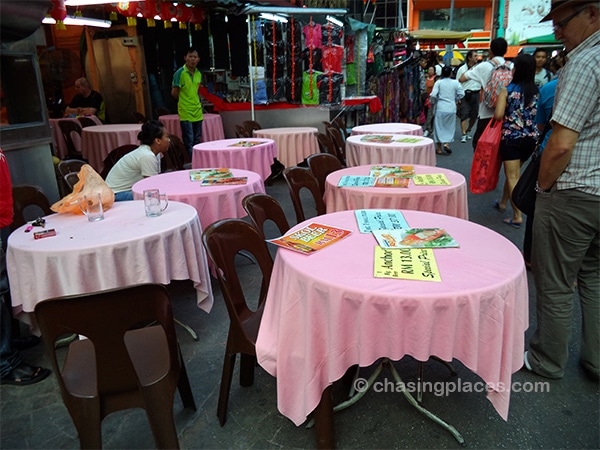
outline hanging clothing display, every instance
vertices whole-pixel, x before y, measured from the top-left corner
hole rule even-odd
[[[285,66],[286,50],[283,38],[282,24],[276,21],[270,21],[263,27],[265,42],[265,78],[268,98],[270,102],[286,102],[285,89]]]
[[[302,82],[303,72],[302,67],[303,63],[302,52],[302,28],[301,23],[293,18],[290,18],[287,25],[287,38],[288,48],[286,62],[287,73],[286,82],[286,96],[289,103],[301,103],[302,99]]]

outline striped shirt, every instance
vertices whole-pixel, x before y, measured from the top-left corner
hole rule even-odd
[[[600,31],[597,31],[569,53],[567,63],[562,70],[559,78],[553,110],[552,121],[578,133],[578,138],[571,155],[571,159],[557,181],[557,190],[574,189],[600,197],[600,122],[598,118],[600,114]]]

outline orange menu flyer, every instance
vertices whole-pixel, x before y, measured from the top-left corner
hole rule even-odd
[[[268,240],[266,241],[288,249],[304,254],[311,254],[342,239],[351,234],[351,230],[339,228],[317,223],[312,223],[300,229],[279,238]]]
[[[390,176],[379,177],[375,179],[374,187],[399,187],[404,188],[408,187],[410,179],[408,178],[403,178],[395,176],[390,175]]]

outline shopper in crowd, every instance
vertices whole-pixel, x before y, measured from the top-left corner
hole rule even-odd
[[[457,102],[464,97],[464,91],[459,82],[451,77],[451,66],[443,66],[441,79],[435,82],[430,98],[431,102],[435,106],[434,125],[434,140],[436,144],[436,154],[442,154],[442,147],[447,154],[453,153],[448,144],[454,141],[454,137],[456,125]]]
[[[460,102],[459,114],[461,122],[461,142],[465,143],[467,139],[471,139],[471,131],[477,119],[479,104],[481,85],[477,80],[468,80],[461,83],[462,87],[465,92],[465,96]],[[463,73],[475,66],[477,63],[477,55],[475,51],[471,50],[466,54],[466,62],[457,70],[456,79],[460,79]]]
[[[433,119],[435,110],[430,100],[430,96],[434,86],[436,79],[435,71],[434,67],[429,67],[427,71],[426,80],[426,84],[424,105],[426,117],[426,121],[423,127],[424,129],[424,136],[427,137],[433,134]]]
[[[548,83],[552,79],[552,75],[550,71],[546,67],[548,60],[548,56],[546,50],[542,48],[536,48],[534,55],[536,66],[535,83],[538,88]]]

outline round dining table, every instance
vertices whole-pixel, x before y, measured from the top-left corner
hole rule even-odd
[[[104,212],[104,220],[91,222],[82,214],[53,214],[45,217],[45,229],[55,229],[56,236],[34,240],[34,232],[40,230],[36,227],[30,232],[26,232],[27,224],[14,231],[8,238],[7,263],[13,309],[13,313],[33,313],[36,303],[50,298],[87,293],[143,283],[155,283],[168,284],[172,280],[192,280],[197,293],[197,305],[208,313],[212,309],[213,299],[208,264],[201,240],[201,228],[196,209],[186,204],[173,201],[160,217],[146,217],[143,201],[116,202]]]
[[[235,138],[205,142],[194,146],[192,154],[192,169],[216,167],[224,167],[244,169],[258,173],[265,180],[271,173],[271,165],[277,157],[277,147],[275,143],[272,139],[249,138],[245,139]]]
[[[103,162],[106,157],[111,151],[120,146],[128,144],[134,144],[139,145],[138,134],[141,130],[142,124],[106,124],[108,125],[84,127],[82,131],[82,146],[81,151],[84,158],[88,160],[90,165],[100,174],[104,166]]]
[[[231,169],[232,175],[236,177],[247,177],[247,184],[202,186],[200,181],[190,181],[190,170],[184,170],[162,173],[139,181],[133,185],[132,190],[135,199],[142,199],[144,190],[159,189],[161,193],[167,194],[169,202],[173,201],[182,202],[194,207],[199,216],[202,229],[219,220],[227,218],[241,218],[247,215],[242,205],[242,199],[252,193],[266,193],[262,177],[254,172],[238,169]]]
[[[389,137],[388,141],[380,142],[370,140],[369,137],[374,135],[358,135],[348,137],[346,141],[346,156],[348,166],[357,166],[369,164],[417,164],[435,166],[436,162],[435,146],[433,140],[429,138],[420,136],[395,134],[383,135]]]
[[[441,279],[439,282],[410,279],[376,278],[374,274],[376,240],[370,233],[360,234],[353,210],[322,215],[296,225],[290,232],[314,222],[352,231],[349,236],[308,256],[283,248],[277,250],[256,344],[257,361],[269,373],[277,378],[277,402],[279,411],[299,426],[320,403],[323,392],[353,365],[368,367],[381,357],[397,361],[408,355],[425,362],[433,355],[447,362],[456,359],[482,378],[488,398],[501,417],[507,420],[509,408],[511,376],[523,366],[524,335],[529,321],[527,276],[521,252],[512,242],[490,229],[462,219],[427,212],[403,210],[402,214],[410,227],[443,229],[458,242],[460,248],[439,248],[432,250]],[[450,403],[458,400],[448,397]]]
[[[376,123],[356,126],[352,128],[351,133],[352,136],[356,135],[371,134],[403,134],[408,135],[423,136],[423,130],[421,126],[416,124],[395,122],[397,123]]]
[[[203,113],[202,130],[202,142],[207,142],[217,140],[221,140],[225,138],[222,120],[221,116],[218,114]],[[165,115],[159,116],[158,120],[162,122],[169,134],[177,135],[181,140],[182,136],[179,115],[177,114],[169,114]]]
[[[282,128],[272,128],[253,130],[254,137],[271,139],[275,141],[278,154],[277,159],[286,167],[295,166],[311,155],[320,152],[316,135],[319,129],[312,127],[284,127]]]
[[[413,179],[409,179],[408,187],[338,187],[338,183],[343,176],[369,176],[371,165],[344,168],[331,173],[326,177],[324,198],[327,213],[339,211],[361,209],[403,209],[424,211],[448,215],[468,220],[468,206],[466,181],[463,175],[454,171],[433,166],[413,165],[415,175],[438,174],[444,174],[451,185],[416,185]]]
[[[52,133],[56,156],[62,160],[66,158],[68,154],[68,149],[59,124],[63,121],[70,121],[82,125],[78,118],[72,117],[65,117],[63,118],[50,118],[49,121]],[[81,151],[81,136],[73,134],[72,139],[77,150]],[[103,124],[97,116],[84,116],[89,118],[99,126]]]

